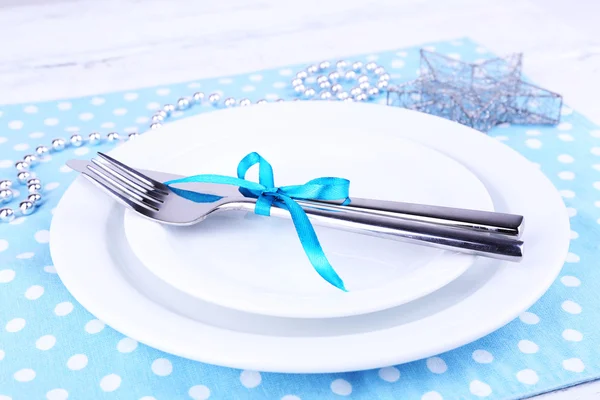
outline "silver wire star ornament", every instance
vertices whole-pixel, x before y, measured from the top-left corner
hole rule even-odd
[[[521,76],[522,64],[522,54],[514,54],[501,58],[496,58],[474,63],[468,63],[430,51],[420,50],[420,75],[417,79],[389,88],[387,94],[387,104],[419,111],[449,119],[486,133],[495,126],[503,123],[553,125],[560,122],[562,103],[562,96],[524,81]]]

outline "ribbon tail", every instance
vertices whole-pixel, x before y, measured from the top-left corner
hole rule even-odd
[[[347,292],[343,281],[336,272],[329,262],[320,244],[315,231],[308,217],[303,209],[295,201],[288,197],[280,195],[279,199],[283,201],[287,207],[299,237],[302,246],[311,263],[318,274],[329,283],[345,292]]]

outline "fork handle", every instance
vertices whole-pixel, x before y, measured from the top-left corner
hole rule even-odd
[[[520,237],[524,226],[524,217],[520,215],[438,206],[391,201],[360,198],[353,197],[348,205],[343,206],[333,201],[309,201],[313,203],[321,203],[335,209],[342,209],[392,216],[400,218],[424,222],[429,222],[454,227],[472,230]],[[310,202],[297,201],[302,205]]]

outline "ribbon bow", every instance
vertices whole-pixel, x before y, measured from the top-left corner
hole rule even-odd
[[[191,176],[166,182],[168,186],[178,183],[203,182],[234,185],[240,187],[240,192],[245,196],[257,199],[254,212],[259,215],[270,216],[270,210],[272,206],[286,209],[290,214],[301,243],[308,258],[317,273],[328,282],[341,290],[346,291],[344,284],[327,259],[317,237],[316,233],[304,210],[294,199],[309,200],[344,200],[343,206],[349,203],[349,181],[343,178],[327,177],[313,179],[303,185],[296,185],[275,187],[273,170],[270,164],[255,151],[245,156],[237,166],[237,178],[227,176],[207,174]],[[257,163],[259,167],[259,183],[246,180],[245,176],[248,170]],[[175,193],[194,201],[205,201],[202,194],[198,197],[198,193],[177,189]]]

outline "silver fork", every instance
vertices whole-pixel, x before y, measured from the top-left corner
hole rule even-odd
[[[232,210],[254,211],[256,199],[242,196],[236,186],[203,184],[203,194],[207,195],[205,202],[197,202],[189,200],[178,195],[166,185],[102,153],[98,153],[99,159],[93,159],[89,162],[80,160],[71,160],[66,164],[81,172],[83,176],[123,205],[152,220],[171,225],[191,225],[200,222],[212,214]],[[298,201],[313,223],[362,234],[424,245],[504,260],[519,261],[523,254],[523,242],[511,237],[480,231],[458,228],[428,221],[397,218],[384,213],[367,213],[334,204]],[[273,207],[270,214],[275,217],[290,218],[289,213],[284,209]],[[181,177],[177,175],[160,173],[160,179],[164,182]]]

